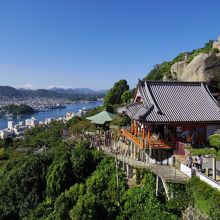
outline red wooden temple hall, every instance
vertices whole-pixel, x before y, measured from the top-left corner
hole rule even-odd
[[[132,104],[130,104],[119,110],[124,112],[131,120],[131,129],[122,129],[122,135],[127,147],[132,157],[143,157],[145,153],[154,162],[169,163],[169,160],[173,154],[179,155],[184,154],[183,145],[187,144],[200,146],[207,142],[209,135],[213,134],[220,126],[220,108],[217,102],[210,92],[206,84],[202,82],[173,82],[151,81],[138,81],[136,96]]]

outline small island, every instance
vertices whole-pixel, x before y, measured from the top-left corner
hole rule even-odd
[[[27,105],[20,105],[10,104],[12,105],[8,105],[1,108],[2,115],[4,116],[11,115],[16,116],[23,115],[27,115],[35,113],[35,110],[31,107]]]

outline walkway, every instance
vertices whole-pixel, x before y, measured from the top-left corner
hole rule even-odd
[[[188,182],[186,181],[190,179],[185,174],[181,172],[177,169],[171,166],[167,165],[151,164],[149,162],[145,162],[139,161],[125,156],[119,155],[114,154],[116,153],[110,152],[108,148],[104,146],[101,146],[102,150],[108,155],[115,158],[117,155],[117,160],[125,163],[135,168],[139,168],[151,170],[154,173],[161,178],[165,180],[165,182],[179,183],[183,183]]]

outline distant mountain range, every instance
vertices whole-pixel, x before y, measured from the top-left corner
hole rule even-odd
[[[60,94],[71,94],[86,95],[104,94],[108,91],[106,90],[100,90],[96,91],[88,88],[73,88],[75,89],[70,88],[66,89],[60,88],[53,88],[49,90],[56,92]]]
[[[10,97],[46,97],[50,98],[51,97],[62,98],[66,98],[77,99],[77,100],[81,99],[85,99],[100,98],[104,97],[104,96],[107,91],[108,90],[104,90],[96,91],[86,88],[65,89],[57,88],[53,88],[49,90],[43,89],[32,90],[20,89],[16,89],[12,87],[8,86],[0,86],[0,98],[1,96]]]

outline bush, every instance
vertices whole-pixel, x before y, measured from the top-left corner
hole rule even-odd
[[[220,192],[216,189],[213,188],[204,182],[200,181],[197,177],[193,177],[190,182],[190,191],[192,195],[195,206],[203,213],[208,215],[209,216],[214,219],[220,219]]]
[[[127,116],[123,116],[119,117],[121,116],[117,116],[112,120],[111,125],[115,125],[119,127],[128,126],[130,126],[131,122],[130,118]]]
[[[4,148],[0,148],[0,160],[7,160],[9,157],[5,149]]]

